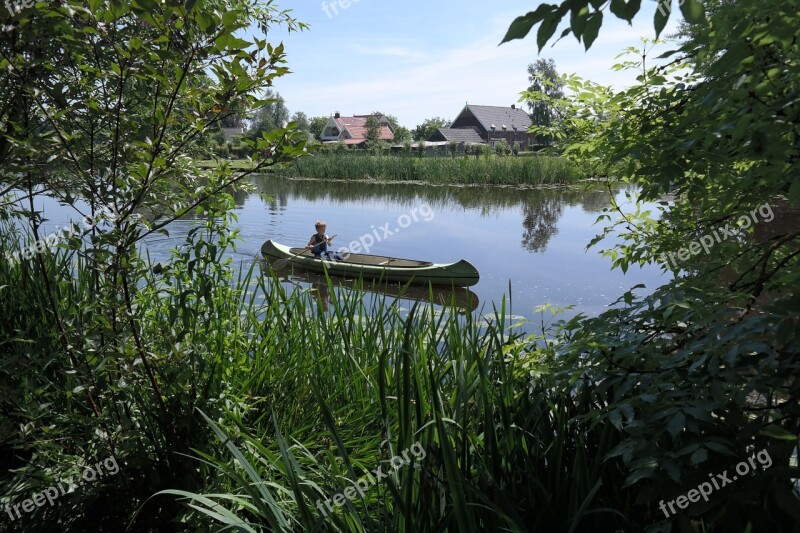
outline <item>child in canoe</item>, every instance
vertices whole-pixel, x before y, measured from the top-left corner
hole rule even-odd
[[[331,259],[330,253],[328,249],[334,237],[330,237],[325,234],[327,225],[324,221],[318,220],[315,224],[315,228],[317,233],[313,235],[305,248],[307,249],[311,249],[313,255],[319,259],[323,253],[329,261]],[[334,252],[334,259],[338,261],[342,260],[339,254]]]

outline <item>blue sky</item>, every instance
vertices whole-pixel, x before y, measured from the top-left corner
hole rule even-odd
[[[342,0],[326,0],[327,15],[322,0],[303,0],[294,4],[279,0],[279,8],[292,8],[294,17],[312,26],[307,32],[287,34],[279,30],[270,35],[270,41],[283,40],[286,46],[291,74],[279,80],[274,87],[285,99],[291,112],[302,111],[311,116],[329,116],[338,110],[344,115],[363,114],[378,110],[397,116],[401,124],[411,128],[432,116],[454,119],[466,102],[483,105],[510,105],[519,101],[519,93],[528,87],[526,66],[539,57],[534,34],[523,40],[497,46],[514,18],[536,8],[538,1],[508,0],[490,2],[474,0],[398,1],[376,0],[351,0],[348,8],[339,7]],[[656,4],[651,0],[645,0],[641,11],[631,26],[608,13],[597,41],[587,53],[572,35],[543,50],[540,57],[553,57],[560,72],[574,73],[597,82],[621,88],[631,83],[636,74],[610,70],[621,49],[639,45],[640,37],[654,38],[652,22]],[[674,31],[678,18],[674,13],[664,34]]]

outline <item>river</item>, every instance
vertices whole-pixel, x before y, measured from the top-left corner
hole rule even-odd
[[[574,306],[565,316],[580,312],[595,316],[633,286],[643,284],[647,293],[666,281],[666,277],[657,267],[631,268],[626,274],[610,268],[610,260],[598,254],[601,247],[610,247],[610,241],[587,251],[585,246],[603,228],[595,220],[610,203],[609,191],[601,189],[589,190],[581,188],[531,189],[488,187],[432,186],[409,184],[292,180],[271,176],[254,177],[255,194],[236,194],[236,215],[240,238],[234,260],[247,266],[260,258],[260,246],[269,239],[294,246],[305,246],[313,232],[316,219],[326,220],[329,234],[337,234],[334,248],[367,245],[369,253],[444,263],[466,259],[480,270],[480,282],[471,288],[486,313],[510,291],[513,314],[538,323],[541,318],[534,310],[545,303],[559,307]],[[169,237],[158,235],[147,239],[146,248],[154,261],[169,262],[170,250],[182,244],[193,221],[184,219],[169,225]],[[78,220],[77,212],[50,199],[38,197],[37,209],[44,210],[46,234],[56,224],[63,226],[69,219]],[[310,281],[295,278],[295,286],[312,287]],[[612,191],[620,202],[625,200],[623,191]]]

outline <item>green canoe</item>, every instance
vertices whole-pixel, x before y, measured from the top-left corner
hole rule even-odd
[[[479,281],[479,274],[476,268],[465,260],[450,264],[436,264],[428,262],[362,254],[349,254],[344,261],[331,261],[314,258],[309,250],[304,252],[302,248],[291,248],[269,240],[262,247],[262,255],[268,260],[273,261],[291,258],[291,263],[313,272],[327,272],[332,275],[345,276],[360,276],[364,278],[396,282],[427,283],[452,286],[473,286]],[[292,257],[302,252],[300,256]]]
[[[413,284],[398,282],[386,282],[372,279],[366,280],[356,277],[335,276],[331,278],[336,288],[355,289],[378,295],[386,295],[397,298],[421,302],[432,302],[445,307],[451,307],[461,314],[475,311],[480,306],[480,298],[468,288],[460,286],[444,285]],[[283,270],[275,271],[281,278],[293,283],[310,283],[318,296],[323,297],[328,294],[328,279],[324,273],[312,272],[297,265],[288,264]]]

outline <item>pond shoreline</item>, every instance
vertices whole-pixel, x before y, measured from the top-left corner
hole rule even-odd
[[[590,178],[579,180],[573,183],[539,183],[535,184],[529,183],[514,184],[496,183],[433,183],[411,180],[396,180],[376,178],[350,179],[329,179],[309,177],[288,176],[281,174],[275,174],[267,172],[258,175],[273,176],[292,181],[307,181],[331,183],[357,183],[381,185],[389,184],[440,187],[475,188],[511,189],[520,190],[549,190],[578,189],[584,186],[594,184],[604,184],[619,185],[620,181],[597,178]]]
[[[444,180],[440,181],[430,181],[418,179],[395,179],[384,177],[375,177],[368,175],[361,177],[330,177],[302,176],[281,170],[265,169],[255,175],[273,176],[294,181],[313,181],[331,183],[350,183],[410,185],[421,186],[471,188],[488,187],[502,189],[531,190],[537,190],[581,188],[587,185],[598,184],[618,186],[620,181],[609,178],[595,177],[576,179],[566,182],[560,181],[514,182],[461,182]],[[227,160],[233,170],[250,170],[246,160]],[[209,160],[202,160],[197,163],[204,168],[213,168],[217,165],[215,161]]]
[[[340,181],[386,182],[412,184],[447,185],[491,185],[521,187],[560,186],[577,184],[588,179],[596,178],[588,167],[562,157],[550,156],[528,157],[493,155],[478,158],[466,157],[418,157],[360,154],[321,154],[299,159],[291,165],[281,168],[264,168],[261,173],[279,175],[283,177]],[[233,169],[250,170],[254,167],[250,161],[238,159],[221,161],[204,160],[197,164],[210,169],[222,163]]]

